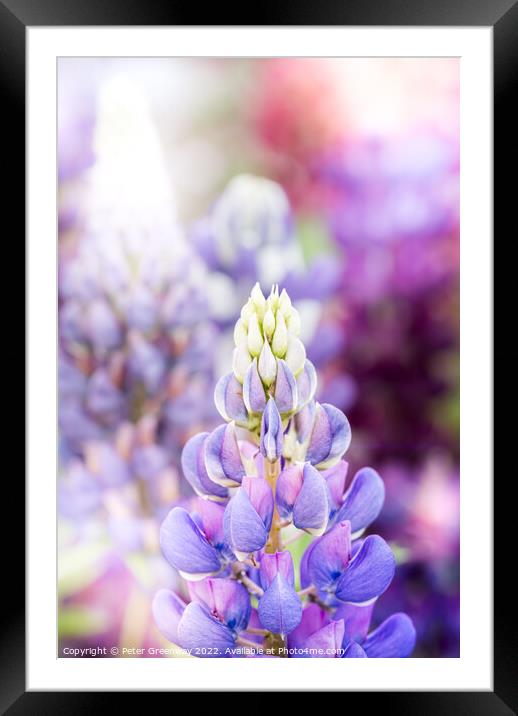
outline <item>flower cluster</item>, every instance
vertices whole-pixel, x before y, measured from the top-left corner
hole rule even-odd
[[[219,380],[215,393],[216,406],[226,421],[212,432],[196,435],[186,444],[182,457],[183,473],[197,494],[191,513],[179,505],[170,511],[160,529],[160,544],[165,558],[188,582],[190,603],[168,590],[160,590],[153,601],[154,618],[164,637],[196,656],[242,656],[270,656],[399,657],[409,656],[415,643],[415,629],[406,614],[394,614],[368,636],[370,620],[376,599],[389,587],[395,572],[395,558],[388,544],[378,535],[361,536],[380,512],[384,499],[384,483],[372,468],[360,469],[347,487],[348,464],[343,459],[351,440],[351,428],[345,415],[334,406],[315,402],[316,375],[299,338],[299,318],[286,292],[274,286],[267,299],[256,284],[236,325],[233,371]],[[307,534],[313,537],[297,565],[288,546]]]
[[[232,325],[235,315],[248,295],[250,285],[258,281],[262,286],[282,282],[289,292],[291,297],[300,301],[301,315],[311,319],[305,321],[305,337],[308,341],[315,332],[315,327],[322,315],[322,302],[331,298],[339,288],[340,268],[335,259],[321,253],[306,262],[301,245],[299,228],[285,191],[279,184],[266,178],[247,174],[240,174],[232,178],[204,218],[196,222],[191,234],[193,244],[210,271],[207,278],[211,299],[212,315],[225,327]]]
[[[193,428],[213,421],[217,412],[202,399],[213,383],[212,347],[216,329],[211,321],[205,286],[206,269],[188,245],[179,222],[156,129],[138,91],[113,78],[99,93],[94,135],[95,161],[83,178],[81,193],[76,196],[77,218],[74,233],[62,237],[59,271],[59,393],[60,455],[63,475],[58,488],[62,513],[73,519],[95,517],[102,509],[119,546],[151,544],[147,522],[156,519],[154,544],[158,543],[158,524],[171,500],[177,498],[181,447]]]

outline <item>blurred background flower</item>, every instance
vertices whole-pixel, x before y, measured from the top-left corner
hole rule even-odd
[[[157,525],[173,503],[190,501],[190,488],[181,475],[180,451],[191,434],[214,428],[213,385],[225,370],[237,313],[257,280],[266,293],[274,282],[287,289],[303,315],[304,341],[320,376],[318,398],[346,410],[355,436],[349,462],[374,465],[384,477],[388,499],[375,530],[391,542],[401,565],[384,601],[385,615],[399,609],[411,615],[418,632],[416,656],[456,656],[459,652],[459,325],[459,71],[457,59],[273,59],[269,60],[103,59],[60,59],[58,71],[59,277],[59,395],[60,471],[58,482],[59,543],[60,645],[148,646],[162,643],[150,617],[150,601],[158,585],[175,587],[176,576],[159,555]]]

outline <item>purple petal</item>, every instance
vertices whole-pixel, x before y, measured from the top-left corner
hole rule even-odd
[[[251,607],[249,595],[245,587],[234,579],[215,579],[209,578],[202,581],[189,583],[189,592],[192,599],[203,602],[209,609],[212,616],[224,623],[236,633],[246,628],[250,619]]]
[[[303,475],[303,466],[299,464],[292,464],[282,470],[277,480],[276,486],[275,499],[280,516],[284,519],[290,519],[295,501],[302,487]]]
[[[192,602],[186,607],[178,626],[178,636],[183,648],[194,650],[193,656],[197,655],[195,650],[204,650],[199,655],[205,657],[230,657],[231,653],[226,652],[234,648],[235,642],[235,634],[230,628],[211,616],[207,607],[197,602]]]
[[[214,399],[216,407],[221,416],[228,422],[235,421],[239,426],[246,427],[248,424],[248,415],[245,404],[243,400],[243,388],[232,372],[220,378],[217,383],[214,394]]]
[[[270,398],[264,411],[261,424],[260,445],[262,455],[271,461],[277,460],[282,455],[283,443],[283,431],[281,418],[274,399]]]
[[[268,538],[268,530],[260,516],[251,503],[247,493],[241,487],[227,505],[224,516],[224,528],[226,540],[239,559],[244,559],[250,554],[264,547]]]
[[[289,633],[299,625],[302,614],[302,605],[299,597],[292,586],[287,582],[279,571],[259,601],[258,610],[259,619],[264,628],[274,633],[285,635]]]
[[[296,381],[298,392],[298,401],[297,410],[301,410],[309,401],[313,400],[317,385],[317,376],[316,371],[312,363],[308,360],[306,360],[303,369],[297,377]]]
[[[378,516],[383,505],[385,494],[385,490],[383,481],[377,472],[371,468],[367,467],[357,472],[345,496],[344,501],[337,514],[337,520],[350,520],[352,532],[355,533],[368,527]]]
[[[169,513],[163,522],[160,529],[160,543],[163,554],[169,563],[187,577],[197,578],[218,572],[221,566],[219,557],[217,552],[200,530],[187,511],[180,507],[175,507]]]
[[[341,604],[336,610],[334,614],[334,619],[343,619],[345,627],[344,640],[344,645],[352,641],[361,643],[367,635],[372,615],[375,605],[375,600],[367,605]]]
[[[336,591],[336,597],[344,602],[361,603],[368,601],[380,595],[387,589],[393,578],[395,570],[395,558],[388,544],[378,535],[371,535],[366,538],[358,552],[352,560],[345,572],[338,580]]]
[[[367,658],[367,655],[364,650],[360,645],[353,641],[347,647],[343,655],[343,658]]]
[[[245,375],[242,388],[243,400],[248,411],[252,413],[262,413],[266,406],[266,397],[265,392],[257,367],[257,358],[254,358]]]
[[[351,538],[350,523],[346,522],[339,523],[331,530],[316,542],[308,557],[307,566],[307,571],[311,582],[324,591],[333,591],[336,581],[346,570],[350,562],[351,550]]]
[[[308,545],[303,554],[301,559],[300,566],[300,580],[301,588],[305,588],[309,586],[312,582],[309,572],[308,566],[312,551],[315,548],[319,541],[319,539],[316,539]]]
[[[308,532],[317,535],[322,534],[327,526],[328,517],[329,513],[328,494],[326,483],[323,477],[310,463],[306,463],[303,472],[303,481],[301,489],[295,501],[293,512],[293,521],[295,526]]]
[[[199,518],[201,529],[211,544],[217,547],[221,546],[224,540],[223,520],[225,507],[217,503],[200,499],[195,499],[193,507],[193,518],[196,514]]]
[[[181,457],[181,463],[184,476],[198,495],[211,499],[222,501],[228,498],[228,489],[212,481],[207,472],[205,465],[205,444],[209,433],[205,432],[194,436],[184,446]]]
[[[262,629],[262,626],[258,616],[257,609],[252,607],[249,621],[246,629],[253,628],[258,629]],[[263,636],[259,634],[250,634],[246,633],[246,638],[256,643],[261,646],[263,642]]]
[[[322,658],[340,658],[344,633],[344,624],[342,620],[331,622],[307,638],[305,642],[304,646],[307,651],[307,657]]]
[[[274,500],[271,488],[266,479],[259,477],[254,477],[244,476],[242,483],[242,488],[247,494],[252,505],[262,520],[268,532],[271,526],[274,508]]]
[[[231,424],[218,426],[207,438],[205,446],[205,465],[209,476],[211,480],[221,485],[226,487],[239,485],[245,473],[241,458],[234,425],[230,423]]]
[[[346,461],[340,460],[336,465],[322,472],[323,477],[326,481],[329,493],[330,503],[334,510],[338,509],[342,503],[342,501],[344,494],[347,475],[349,465]],[[347,516],[338,520],[349,519]]]
[[[316,411],[316,405],[314,401],[312,401],[296,414],[294,418],[297,435],[297,439],[300,444],[304,443],[309,436],[313,428]]]
[[[320,469],[330,467],[341,458],[348,448],[351,440],[351,431],[349,423],[345,415],[340,410],[329,404],[317,404],[315,420],[305,458]]]
[[[369,658],[405,658],[411,655],[414,648],[416,640],[416,631],[411,619],[405,613],[398,613],[391,616],[387,619],[375,630],[367,637],[363,643],[363,647],[366,653]]]
[[[298,395],[297,384],[292,372],[284,360],[278,358],[278,365],[274,396],[276,404],[280,413],[289,413],[295,410],[298,402]]]
[[[178,635],[178,625],[186,605],[174,592],[166,589],[162,589],[156,593],[152,603],[152,611],[155,622],[159,630],[169,641],[180,646]]]
[[[287,551],[273,553],[266,553],[262,556],[260,566],[260,580],[262,588],[266,590],[270,585],[279,573],[289,586],[294,586],[294,568],[291,554]]]
[[[311,603],[303,609],[301,620],[299,624],[290,634],[288,640],[288,644],[289,648],[301,648],[305,643],[308,637],[318,631],[329,622],[328,612],[315,603]]]

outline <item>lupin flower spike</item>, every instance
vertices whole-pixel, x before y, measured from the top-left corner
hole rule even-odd
[[[307,657],[318,656],[345,658],[408,657],[417,638],[410,618],[402,613],[391,616],[369,635],[369,626],[375,603],[391,583],[395,569],[395,558],[388,544],[376,534],[358,539],[380,513],[384,499],[383,480],[373,468],[360,468],[347,488],[348,463],[342,459],[351,442],[351,430],[345,415],[332,405],[315,403],[316,373],[299,338],[300,318],[287,293],[274,286],[266,298],[257,283],[242,311],[234,332],[236,345],[232,372],[219,379],[215,392],[215,403],[226,423],[209,433],[197,434],[186,443],[182,456],[183,473],[197,494],[191,513],[182,507],[173,508],[162,524],[160,539],[164,557],[189,583],[190,603],[163,589],[156,596],[152,607],[156,624],[166,638],[196,656]],[[294,562],[289,546],[306,532],[314,538],[299,561]]]

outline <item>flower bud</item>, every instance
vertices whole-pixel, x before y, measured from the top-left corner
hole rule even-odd
[[[259,356],[264,342],[259,326],[257,314],[254,313],[250,318],[248,329],[247,344],[249,353],[253,356]]]
[[[266,300],[261,290],[259,283],[257,282],[254,286],[251,293],[251,301],[256,311],[260,318],[263,318],[266,308]]]
[[[285,357],[286,362],[296,377],[303,368],[306,358],[306,352],[303,343],[296,337],[288,333],[288,338],[287,349]]]
[[[260,448],[262,455],[271,461],[275,461],[281,457],[283,445],[283,430],[281,417],[274,399],[270,397],[262,417],[260,439]]]
[[[270,307],[268,307],[263,320],[263,330],[266,338],[269,340],[271,339],[274,333],[276,324],[274,313]]]
[[[243,343],[247,343],[247,330],[242,319],[240,319],[235,323],[234,334],[234,340],[236,347]]]
[[[272,286],[268,300],[270,306],[273,312],[276,313],[279,303],[278,285],[276,284]]]
[[[291,312],[287,320],[287,327],[289,332],[297,337],[300,333],[301,329],[301,321],[299,312],[292,306]]]
[[[290,299],[288,294],[284,288],[280,295],[279,300],[278,309],[287,319],[291,315],[292,309],[291,299]]]
[[[249,299],[242,309],[240,315],[243,326],[247,329],[251,315],[255,313],[254,305],[252,303],[251,299]]]
[[[268,341],[265,341],[260,354],[258,364],[258,371],[263,383],[267,387],[271,386],[275,379],[277,371],[277,363],[275,357],[272,352]]]
[[[234,374],[238,381],[242,383],[247,370],[252,360],[247,345],[244,343],[238,346],[234,349],[232,366]]]
[[[276,326],[272,341],[272,349],[274,354],[278,357],[283,357],[286,353],[288,346],[288,333],[284,317],[281,313],[277,312]]]

